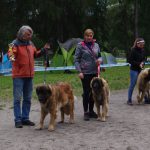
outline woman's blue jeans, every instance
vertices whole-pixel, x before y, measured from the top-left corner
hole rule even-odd
[[[29,120],[29,116],[31,104],[31,100],[33,88],[32,78],[14,78],[13,81],[13,91],[14,103],[13,101],[14,105],[14,112],[15,122],[26,121],[24,120]],[[23,95],[22,107],[21,104],[21,99]]]
[[[132,102],[132,95],[134,88],[136,84],[139,73],[138,71],[130,70],[130,85],[128,91],[128,101],[131,102]]]

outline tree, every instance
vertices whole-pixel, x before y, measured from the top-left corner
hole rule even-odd
[[[138,30],[138,0],[134,0],[134,5],[135,19],[135,24],[134,22],[135,26],[135,37],[136,39],[139,35]]]
[[[34,32],[33,40],[36,46],[40,47],[47,41],[51,38],[53,38],[62,42],[63,42],[70,38],[75,37],[83,38],[83,31],[87,28],[92,28],[95,33],[95,37],[103,50],[111,51],[115,48],[122,50],[126,53],[133,43],[135,37],[139,36],[143,37],[146,41],[146,49],[150,49],[150,43],[147,42],[150,40],[149,28],[150,24],[150,16],[149,12],[150,4],[147,0],[90,0],[74,0],[76,1],[68,0],[29,0],[1,0],[0,3],[1,8],[0,11],[1,22],[0,27],[1,28],[0,33],[0,48],[4,48],[6,52],[8,43],[16,37],[16,33],[20,26],[27,24],[33,28]]]

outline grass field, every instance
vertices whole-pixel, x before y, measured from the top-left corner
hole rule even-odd
[[[79,96],[80,95],[82,94],[82,88],[80,80],[78,77],[78,73],[75,71],[74,70],[71,74],[67,74],[61,71],[55,71],[51,72],[46,72],[46,75],[45,72],[36,72],[35,74],[34,81],[34,85],[33,98],[36,98],[35,89],[38,84],[42,84],[44,81],[44,75],[47,83],[53,84],[60,81],[64,81],[68,82],[72,85],[74,92],[74,94]],[[105,72],[101,72],[101,76],[105,78],[109,83],[110,89],[113,90],[125,89],[128,88],[129,82],[129,66],[124,66],[126,67],[118,67],[106,68]],[[12,78],[9,76],[0,76],[0,100],[4,100],[2,101],[8,100],[12,100]]]

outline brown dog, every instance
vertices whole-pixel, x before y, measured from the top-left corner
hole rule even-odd
[[[74,100],[73,91],[71,87],[68,83],[64,83],[63,82],[53,85],[42,85],[37,87],[36,90],[37,95],[40,103],[41,105],[41,113],[40,122],[36,129],[41,129],[43,128],[44,120],[47,114],[50,113],[50,121],[48,129],[49,131],[53,131],[55,127],[55,122],[58,109],[60,108],[61,114],[61,123],[65,122],[64,121],[64,114],[69,115],[70,115],[70,119],[69,121],[70,123],[74,123]]]
[[[97,110],[97,114],[98,116],[97,120],[106,121],[106,117],[108,112],[109,98],[110,91],[109,88],[107,81],[102,78],[94,77],[91,82],[92,93],[93,99],[95,103]],[[102,114],[100,111],[100,106],[102,106]]]
[[[138,92],[137,97],[138,103],[142,103],[143,101],[144,96],[147,94],[147,97],[150,98],[149,92],[150,86],[150,82],[149,84],[150,78],[150,68],[144,68],[146,69],[142,70],[138,76],[137,83]]]

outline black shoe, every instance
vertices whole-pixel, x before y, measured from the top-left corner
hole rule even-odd
[[[91,112],[89,112],[89,117],[92,118],[98,118],[97,114],[93,111]]]
[[[150,104],[150,100],[146,95],[144,98],[144,104]]]
[[[150,101],[145,100],[144,103],[145,104],[150,104]]]
[[[89,121],[89,114],[90,113],[86,112],[84,114],[84,119],[85,121]]]
[[[15,127],[18,128],[23,128],[22,122],[15,122]]]
[[[35,124],[36,123],[29,121],[31,120],[25,120],[27,121],[22,121],[22,125],[30,126],[34,126]]]
[[[127,101],[127,105],[133,105],[132,101]]]

